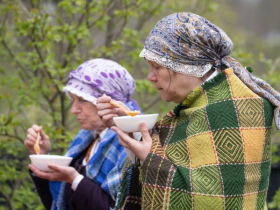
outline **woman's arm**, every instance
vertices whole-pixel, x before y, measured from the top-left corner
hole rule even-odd
[[[83,210],[90,209],[107,210],[115,206],[113,205],[115,204],[113,200],[106,192],[102,190],[100,186],[91,180],[85,177],[80,181],[80,182],[76,189],[71,196],[70,201],[71,208],[75,209],[79,209]]]
[[[43,204],[46,209],[51,209],[53,199],[49,188],[49,181],[45,179],[42,179],[38,177],[30,170],[29,169],[29,173],[35,185],[36,189]]]

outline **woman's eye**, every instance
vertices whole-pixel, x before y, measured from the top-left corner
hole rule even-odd
[[[160,67],[161,66],[154,66],[154,67],[157,71]]]
[[[81,98],[78,100],[81,102],[87,102],[85,99]]]

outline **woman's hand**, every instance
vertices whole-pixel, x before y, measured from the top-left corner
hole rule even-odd
[[[44,132],[41,126],[36,125],[32,125],[27,131],[27,137],[24,143],[27,149],[29,150],[30,154],[35,154],[34,147],[38,134],[38,131],[40,134],[40,142],[39,140],[40,152],[42,154],[48,154],[50,151],[50,142],[49,138]]]
[[[99,116],[102,120],[105,125],[110,128],[110,127],[115,126],[115,124],[113,120],[113,117],[122,116],[126,115],[124,111],[120,109],[113,106],[110,102],[112,100],[111,97],[108,96],[104,94],[100,97],[97,100],[97,108],[98,112],[97,112]],[[117,101],[114,102],[119,103],[123,106],[126,106],[122,103]]]
[[[140,131],[142,135],[142,141],[138,141],[132,138],[126,133],[123,132],[123,131],[116,127],[112,127],[111,129],[115,131],[118,135],[120,144],[131,151],[143,162],[146,158],[151,148],[152,144],[152,139],[150,135],[146,124],[145,123],[141,123],[139,126]]]
[[[28,165],[31,171],[38,177],[52,181],[64,181],[69,183],[72,184],[74,180],[79,174],[73,167],[67,166],[60,166],[53,164],[48,164],[48,167],[55,171],[49,172],[45,172],[38,169],[34,166],[30,164]]]

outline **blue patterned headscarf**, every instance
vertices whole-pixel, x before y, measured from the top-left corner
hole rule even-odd
[[[277,129],[280,131],[280,93],[273,89],[270,84],[255,76],[246,69],[236,60],[229,56],[233,48],[233,44],[231,40],[222,29],[212,23],[208,20],[198,15],[190,13],[176,13],[165,17],[157,23],[148,36],[145,42],[144,49],[140,52],[140,57],[144,57],[148,60],[153,61],[176,72],[191,76],[201,77],[213,68],[220,70],[232,67],[235,73],[243,83],[244,83],[256,94],[269,100],[275,107],[274,115]]]

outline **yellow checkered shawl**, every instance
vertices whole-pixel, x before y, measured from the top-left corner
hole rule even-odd
[[[141,208],[145,210],[170,209],[218,210],[227,209],[266,209],[266,197],[269,179],[271,154],[270,149],[270,135],[273,117],[273,106],[265,99],[255,94],[241,82],[231,69],[227,69],[210,81],[198,88],[185,99],[180,107],[171,112],[158,122],[154,130],[152,148],[142,167],[142,201]]]

